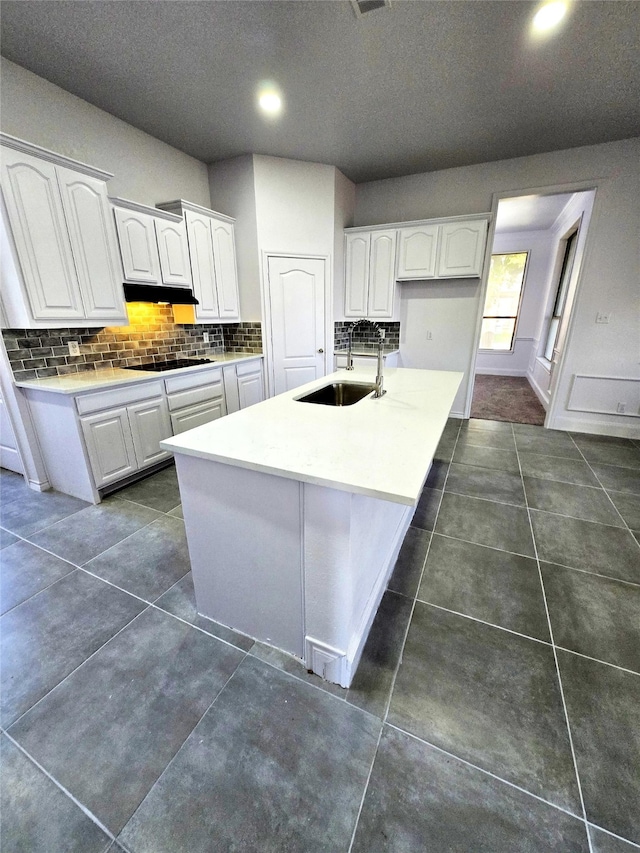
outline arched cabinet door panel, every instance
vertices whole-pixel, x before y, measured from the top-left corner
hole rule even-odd
[[[77,274],[56,175],[56,166],[52,163],[9,148],[2,148],[1,182],[8,219],[20,266],[27,299],[34,320],[68,320],[83,319],[84,311]]]
[[[67,223],[86,318],[104,320],[113,323],[128,323],[122,285],[122,275],[115,232],[105,183],[89,176],[80,174],[65,168],[57,167],[58,182]]]
[[[438,276],[451,278],[464,277],[479,277],[482,272],[482,266],[484,253],[487,224],[484,220],[448,223],[441,226],[441,235],[438,265]]]
[[[153,219],[150,215],[128,209],[115,207],[114,212],[125,279],[131,282],[158,284],[160,280],[159,260]]]

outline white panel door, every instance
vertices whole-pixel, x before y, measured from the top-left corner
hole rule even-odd
[[[397,280],[421,280],[435,277],[436,271],[436,256],[438,229],[438,225],[427,225],[399,229],[398,261]]]
[[[482,271],[487,225],[486,220],[442,224],[441,229],[441,235],[438,265],[438,276],[454,278],[459,277],[479,277]]]
[[[122,273],[118,251],[117,240],[105,183],[99,180],[62,167],[57,167],[57,176],[79,282],[86,317],[92,319],[104,319],[112,324],[128,322],[122,284]]]
[[[60,320],[84,318],[84,311],[54,164],[3,147],[1,176],[3,193],[33,318],[37,320],[55,319]]]
[[[159,442],[172,436],[171,422],[169,417],[167,404],[165,398],[157,398],[128,406],[127,408],[137,463],[139,468],[159,462],[170,457],[171,453],[160,448]]]
[[[160,274],[158,252],[153,218],[149,215],[143,213],[115,207],[114,211],[125,278],[127,281],[158,284],[160,280]]]
[[[165,285],[191,287],[192,283],[185,221],[175,222],[157,218],[154,222],[156,231],[162,284],[167,284]]]
[[[218,299],[219,319],[224,320],[239,320],[239,299],[233,224],[221,221],[211,220],[211,227]]]
[[[207,322],[219,319],[218,301],[211,229],[211,218],[191,211],[186,211],[186,223],[194,293],[199,302],[195,307],[195,317],[202,322]]]
[[[368,302],[366,316],[372,318],[391,318],[393,315],[395,288],[396,230],[390,231],[373,231],[371,237],[369,284]]]
[[[290,390],[325,374],[325,260],[313,258],[293,258],[269,256],[268,261],[268,289],[271,323],[271,334],[274,386],[274,394]]]
[[[81,418],[81,425],[96,486],[100,487],[123,478],[137,470],[137,465],[126,408],[117,409]]]
[[[371,235],[367,233],[346,234],[345,259],[345,317],[362,318],[366,316],[369,281],[369,259]]]

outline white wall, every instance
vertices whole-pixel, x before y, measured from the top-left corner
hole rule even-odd
[[[345,241],[343,229],[352,226],[354,217],[356,185],[336,169],[335,174],[334,240],[334,264],[333,315],[335,321],[344,320],[345,290],[344,264],[345,246]]]
[[[540,323],[545,311],[549,281],[555,259],[556,242],[551,230],[506,232],[495,235],[491,254],[529,252],[521,304],[513,350],[509,352],[496,352],[480,351],[476,361],[476,373],[485,374],[526,376],[532,357],[537,351]]]
[[[254,159],[254,170],[258,243],[260,250],[275,253],[292,252],[298,254],[322,254],[332,257],[334,241],[334,189],[335,167],[321,164],[303,162],[268,156],[256,155]]]
[[[206,165],[139,130],[2,57],[0,68],[2,77],[0,91],[1,125],[3,132],[28,141],[48,149],[113,173],[114,177],[109,183],[109,194],[151,205],[181,197],[208,207],[210,203]]]
[[[638,435],[638,419],[622,415],[570,411],[567,407],[574,376],[578,373],[637,378],[640,358],[640,256],[638,250],[640,222],[640,138],[622,141],[358,185],[356,193],[356,225],[363,225],[483,212],[491,209],[493,193],[514,192],[525,194],[544,188],[577,189],[575,183],[598,187],[574,314],[574,321],[558,386],[557,427]],[[479,288],[469,287],[465,296],[460,295],[461,320],[447,310],[442,296],[430,303],[434,316],[442,313],[451,319],[439,332],[455,352],[457,361],[472,360],[474,340],[468,333],[468,315],[481,310]],[[401,344],[404,365],[406,352],[414,367],[427,366],[433,361],[433,348],[424,338],[424,326],[410,319],[416,303],[403,288],[404,315]],[[608,325],[595,326],[595,315],[600,311],[610,311],[613,317]],[[452,298],[458,298],[458,284],[451,289]]]
[[[256,212],[256,196],[254,176],[254,159],[251,154],[212,164],[208,167],[211,207],[215,210],[236,218],[235,231],[240,300],[240,314],[242,322],[260,322],[262,313],[261,305],[260,272]]]

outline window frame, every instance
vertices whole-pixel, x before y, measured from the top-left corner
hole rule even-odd
[[[478,347],[478,352],[484,354],[512,354],[514,351],[522,304],[531,253],[531,249],[524,249],[520,250],[513,250],[498,252],[492,252],[490,256],[490,262],[494,256],[519,255],[526,255],[522,277],[522,282],[519,295],[517,310],[515,315],[485,315],[483,305],[483,314],[481,320],[480,335],[482,335],[482,324],[485,319],[513,319],[514,323],[511,341],[508,349],[502,349]],[[485,306],[488,290],[488,277],[487,279],[487,289],[485,293]]]

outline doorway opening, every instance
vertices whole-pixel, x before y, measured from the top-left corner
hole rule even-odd
[[[543,426],[550,426],[553,397],[575,297],[587,229],[596,190],[584,190],[499,198],[475,369],[471,417]]]

